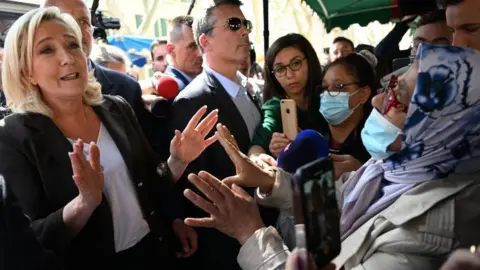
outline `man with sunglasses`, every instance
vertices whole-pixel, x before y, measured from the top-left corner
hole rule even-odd
[[[240,65],[249,55],[250,45],[248,36],[252,27],[251,21],[246,20],[240,8],[242,4],[239,0],[216,0],[214,5],[207,9],[203,15],[195,20],[194,28],[195,40],[204,54],[205,63],[203,72],[198,76],[183,90],[179,94],[173,104],[171,124],[171,135],[176,130],[183,130],[189,121],[189,114],[207,104],[208,111],[219,110],[218,123],[228,126],[235,138],[241,151],[247,153],[256,128],[260,124],[261,118],[260,109],[246,89],[246,79],[238,70]],[[198,228],[199,248],[197,252],[198,260],[194,265],[195,269],[222,270],[240,269],[236,259],[241,246],[235,239],[231,238],[212,228]],[[220,179],[235,175],[236,171],[228,156],[220,144],[213,144],[196,160],[189,165],[183,178],[176,183],[182,191],[186,188],[196,190],[186,177],[190,173],[197,173],[202,170],[207,171]],[[187,217],[207,217],[205,212],[186,200],[185,213]],[[266,214],[271,214],[271,218],[265,221],[268,225],[274,223],[278,214],[273,209]]]

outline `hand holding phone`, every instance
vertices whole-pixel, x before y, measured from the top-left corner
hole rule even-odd
[[[297,109],[295,101],[291,99],[282,99],[280,104],[281,106],[281,112],[282,120],[283,132],[290,141],[294,140],[298,133],[298,126]]]
[[[313,256],[317,268],[321,269],[327,265],[340,253],[341,243],[339,225],[340,214],[337,206],[335,184],[334,171],[332,161],[328,158],[323,158],[310,163],[298,169],[295,175],[295,192],[298,200],[298,194],[300,194],[300,206],[295,207],[295,195],[294,196],[294,207],[295,215],[298,221],[303,221],[305,225],[305,232],[307,249]]]

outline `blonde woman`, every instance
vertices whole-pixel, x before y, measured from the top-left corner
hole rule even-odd
[[[212,112],[198,125],[206,110],[205,106],[197,112],[183,132],[177,131],[171,143],[169,160],[162,163],[151,150],[130,106],[120,97],[102,96],[99,85],[87,71],[87,59],[81,48],[81,32],[76,22],[70,15],[62,14],[58,8],[42,8],[26,13],[13,24],[6,37],[2,79],[5,87],[5,94],[13,114],[4,119],[0,126],[0,170],[16,196],[22,209],[31,219],[33,228],[44,247],[55,252],[62,260],[64,269],[85,269],[89,267],[102,265],[110,269],[147,269],[174,262],[175,255],[185,257],[192,255],[197,247],[196,233],[183,223],[179,206],[174,199],[171,186],[183,173],[187,165],[216,139],[205,137],[217,121],[217,111]]]

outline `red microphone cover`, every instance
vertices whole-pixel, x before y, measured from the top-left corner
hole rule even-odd
[[[158,95],[167,99],[173,99],[178,95],[179,91],[179,87],[177,81],[173,78],[169,76],[162,76],[158,81],[157,89],[156,90]]]

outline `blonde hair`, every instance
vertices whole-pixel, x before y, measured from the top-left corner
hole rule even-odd
[[[44,101],[40,89],[32,84],[27,77],[32,71],[33,47],[34,34],[39,25],[43,22],[55,20],[63,24],[75,37],[80,45],[81,43],[81,31],[77,23],[73,17],[68,14],[63,13],[56,7],[49,7],[47,8],[40,8],[30,11],[19,18],[8,31],[5,41],[4,52],[4,56],[2,66],[2,74],[3,88],[9,109],[16,113],[25,113],[30,112],[42,114],[52,118],[53,114],[51,109]],[[89,72],[88,77],[88,83],[83,95],[83,102],[88,105],[95,105],[102,102],[101,85],[94,79],[93,72]]]

